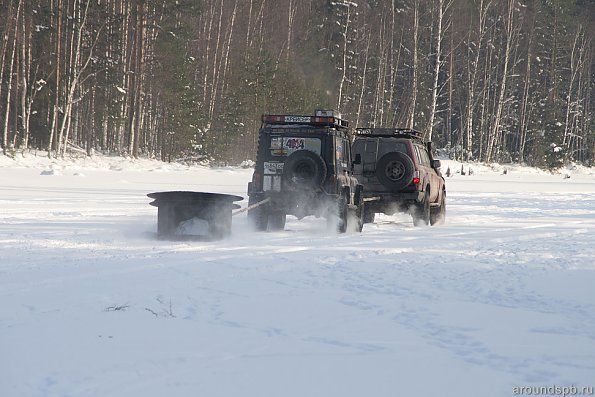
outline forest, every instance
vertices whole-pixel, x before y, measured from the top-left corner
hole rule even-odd
[[[29,150],[47,151],[50,157],[95,153],[156,158],[166,161],[189,159],[232,164],[254,158],[262,114],[312,114],[315,109],[337,109],[353,127],[401,127],[418,129],[445,155],[458,160],[525,164],[552,169],[570,161],[593,166],[595,158],[593,38],[595,34],[595,1],[583,0],[0,0],[0,143],[5,156]]]

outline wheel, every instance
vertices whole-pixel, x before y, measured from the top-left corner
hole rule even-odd
[[[336,225],[338,233],[345,233],[347,230],[349,212],[348,205],[347,201],[344,199],[340,199],[338,203],[338,210],[337,225]]]
[[[443,192],[442,195],[440,202],[440,206],[438,207],[431,208],[430,213],[430,224],[432,225],[436,225],[443,224],[445,221],[446,206],[445,197],[446,192]]]
[[[275,212],[270,212],[268,216],[268,229],[271,231],[275,231],[284,230],[285,225],[286,221],[286,215],[284,212],[280,211],[273,211]]]
[[[363,186],[358,184],[354,197],[354,204],[356,205],[356,209],[354,212],[353,217],[355,218],[356,226],[356,231],[361,232],[363,228],[364,223],[364,219],[365,207],[363,197]]]
[[[429,191],[426,189],[426,193],[422,202],[414,206],[412,215],[414,226],[424,226],[429,225],[430,221],[430,212]]]
[[[349,211],[348,206],[348,202],[345,195],[341,195],[338,200],[334,204],[329,207],[327,215],[327,227],[330,231],[334,229],[337,233],[345,233],[347,230],[348,217]]]
[[[351,222],[355,222],[355,228],[354,230],[361,233],[363,229],[364,222],[363,221],[363,216],[360,211],[356,210],[356,212],[355,210],[352,217],[350,214],[349,219],[350,217],[349,223]]]
[[[321,156],[309,150],[299,150],[294,152],[285,160],[283,168],[283,179],[286,186],[294,188],[308,189],[312,189],[320,186],[326,177],[327,172],[327,168],[325,163]]]
[[[390,152],[380,158],[376,166],[376,175],[379,182],[391,191],[396,191],[400,190],[412,182],[414,173],[414,166],[411,158],[404,153],[398,152]]]
[[[249,210],[247,215],[248,219],[248,223],[257,231],[266,231],[268,223],[268,206],[269,205],[265,204],[258,207]],[[250,196],[248,205],[250,206],[255,204],[262,200],[262,197]]]

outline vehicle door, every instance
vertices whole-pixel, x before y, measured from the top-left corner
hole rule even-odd
[[[293,153],[300,150],[307,150],[321,156],[322,152],[323,142],[320,136],[301,131],[273,130],[270,135],[266,148],[263,167],[263,191],[281,191],[282,187],[282,177],[284,170],[284,161]]]
[[[352,177],[351,161],[352,161],[351,157],[350,142],[345,136],[335,136],[335,159],[336,167],[335,171],[338,179],[343,186],[349,186],[351,192],[354,192],[356,183],[356,179]]]
[[[427,152],[426,148],[420,145],[414,145],[419,168],[423,177],[422,180],[425,185],[424,190],[427,185],[430,185],[430,198],[431,202],[437,201],[438,195],[438,191],[437,187],[439,186],[438,175],[431,165],[430,155]]]

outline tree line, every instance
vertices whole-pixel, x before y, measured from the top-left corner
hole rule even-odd
[[[569,160],[591,165],[595,158],[593,37],[595,33],[595,3],[588,0],[83,0],[0,0],[0,141],[4,154],[26,149],[46,149],[50,156],[62,156],[70,151],[156,157],[165,160],[188,158],[234,163],[254,156],[261,113],[311,114],[317,107],[338,109],[353,126],[403,127],[419,129],[447,155],[460,160],[512,162],[553,168]]]

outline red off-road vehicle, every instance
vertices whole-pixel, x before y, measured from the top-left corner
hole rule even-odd
[[[364,187],[364,223],[372,223],[376,212],[390,215],[396,212],[410,213],[416,226],[441,223],[445,220],[446,202],[446,193],[445,182],[440,170],[440,161],[432,158],[431,142],[425,142],[421,133],[411,129],[385,128],[358,128],[351,148],[354,159],[354,175]]]

